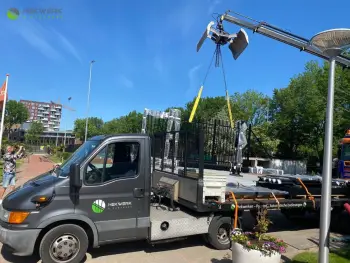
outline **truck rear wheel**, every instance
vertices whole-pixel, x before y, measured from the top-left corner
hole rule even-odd
[[[39,250],[40,256],[43,263],[80,263],[83,259],[87,251],[89,242],[88,237],[84,229],[79,226],[72,224],[67,224],[58,226],[52,229],[46,233],[41,241]]]
[[[211,245],[215,248],[219,250],[225,250],[230,248],[231,246],[230,234],[231,230],[232,219],[229,217],[214,217],[211,222],[209,228],[208,233],[205,238],[209,243]]]

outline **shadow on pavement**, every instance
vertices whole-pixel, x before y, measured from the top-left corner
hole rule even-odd
[[[114,255],[135,252],[142,251],[148,253],[160,252],[164,251],[179,250],[186,247],[205,246],[205,242],[201,236],[193,236],[186,239],[180,241],[176,241],[167,243],[161,243],[152,245],[144,241],[140,241],[125,243],[106,245],[101,247],[97,249],[93,249],[89,252],[93,258],[97,258],[103,256]]]
[[[292,262],[292,259],[289,258],[283,255],[281,257],[283,263],[288,263]]]
[[[2,246],[1,251],[1,255],[5,261],[5,262],[18,263],[36,263],[39,261],[39,257],[38,256],[24,257],[15,256],[11,254],[11,252]],[[0,258],[0,262],[4,262],[1,260]]]
[[[232,259],[228,258],[224,258],[222,259],[211,259],[211,262],[214,263],[232,263]]]
[[[89,253],[93,259],[105,256],[122,254],[142,251],[146,253],[160,252],[163,251],[179,250],[186,247],[207,246],[201,236],[193,236],[181,241],[177,241],[169,243],[163,243],[151,245],[144,241],[140,241],[107,245],[101,247],[97,249],[91,249]],[[312,216],[304,218],[288,220],[283,214],[278,211],[272,211],[268,214],[272,222],[273,220],[270,231],[275,232],[288,230],[289,231],[296,231],[306,229],[319,228],[319,221],[312,217]],[[37,256],[27,257],[20,257],[14,256],[4,248],[2,248],[1,253],[6,262],[17,263],[36,263],[40,260]],[[254,223],[253,217],[249,213],[245,213],[242,220],[244,229],[250,229]],[[211,263],[229,263],[233,261],[230,258],[216,259],[212,258]],[[284,262],[289,262],[288,258],[284,258]]]

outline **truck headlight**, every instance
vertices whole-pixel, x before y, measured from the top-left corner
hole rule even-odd
[[[0,215],[0,219],[5,222],[12,224],[19,224],[23,223],[26,218],[28,217],[29,213],[30,212],[16,211],[6,211],[5,209],[1,208]]]

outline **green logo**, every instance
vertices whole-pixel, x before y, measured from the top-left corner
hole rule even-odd
[[[16,20],[19,16],[19,10],[15,8],[10,8],[7,12],[7,17],[12,20]]]
[[[95,213],[102,213],[104,211],[105,207],[106,206],[104,201],[102,200],[97,200],[93,202],[92,207],[92,211]]]

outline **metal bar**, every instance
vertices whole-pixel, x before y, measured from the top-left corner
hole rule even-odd
[[[332,177],[332,157],[333,135],[333,119],[334,97],[334,90],[335,68],[335,60],[333,57],[330,62],[328,85],[328,92],[326,114],[325,134],[324,149],[323,163],[322,180],[322,193],[320,212],[320,222],[319,245],[319,255],[318,262],[323,263],[329,263],[329,236],[330,232],[331,210]]]
[[[163,136],[161,136],[161,144],[162,142],[161,147],[161,171],[165,170],[164,169],[164,162],[165,148],[164,150],[165,144],[165,138],[166,134],[165,132]]]
[[[89,80],[88,88],[87,105],[86,117],[85,130],[85,141],[87,140],[88,126],[89,117],[90,101],[91,84],[92,68],[92,64],[96,61],[92,60],[90,63],[90,67]]]
[[[215,154],[215,150],[216,136],[216,131],[217,121],[215,118],[214,123],[213,131],[212,146],[211,154],[212,158],[213,158]]]
[[[4,93],[3,97],[4,99],[2,107],[2,115],[1,119],[0,134],[0,149],[1,151],[2,144],[2,140],[5,128],[4,127],[5,112],[7,99],[7,94],[9,74],[6,74],[5,90]]]
[[[204,172],[204,142],[205,144],[204,137],[204,133],[202,128],[200,125],[199,132],[199,161],[199,175],[198,180],[203,180]]]
[[[188,175],[187,174],[187,165],[188,151],[187,153],[188,149],[187,151],[188,137],[188,130],[186,130],[185,133],[184,151],[184,176]]]
[[[152,135],[151,138],[152,141],[151,142],[152,147],[153,147],[152,151],[153,159],[153,167],[152,171],[156,170],[155,169],[156,159],[155,152],[156,154],[155,148],[156,150],[156,139],[154,135]]]
[[[176,149],[175,148],[175,144],[176,144],[174,139],[171,141],[172,149],[172,163],[171,170],[172,168],[172,173],[174,173],[175,167],[175,153]],[[173,139],[175,136],[175,133],[177,132],[173,132],[173,137],[172,135]]]
[[[302,51],[306,52],[319,57],[326,60],[331,58],[323,54],[312,46],[303,38],[271,26],[265,25],[264,23],[256,24],[251,23],[230,15],[224,14],[221,18],[221,20],[230,22],[239,26],[244,27],[273,39],[297,48]],[[345,67],[350,67],[350,58],[340,55],[339,55],[334,59],[337,63]]]
[[[248,133],[247,153],[247,157],[248,167],[250,166],[250,158],[251,144],[251,140],[252,126],[253,125],[249,124]]]

